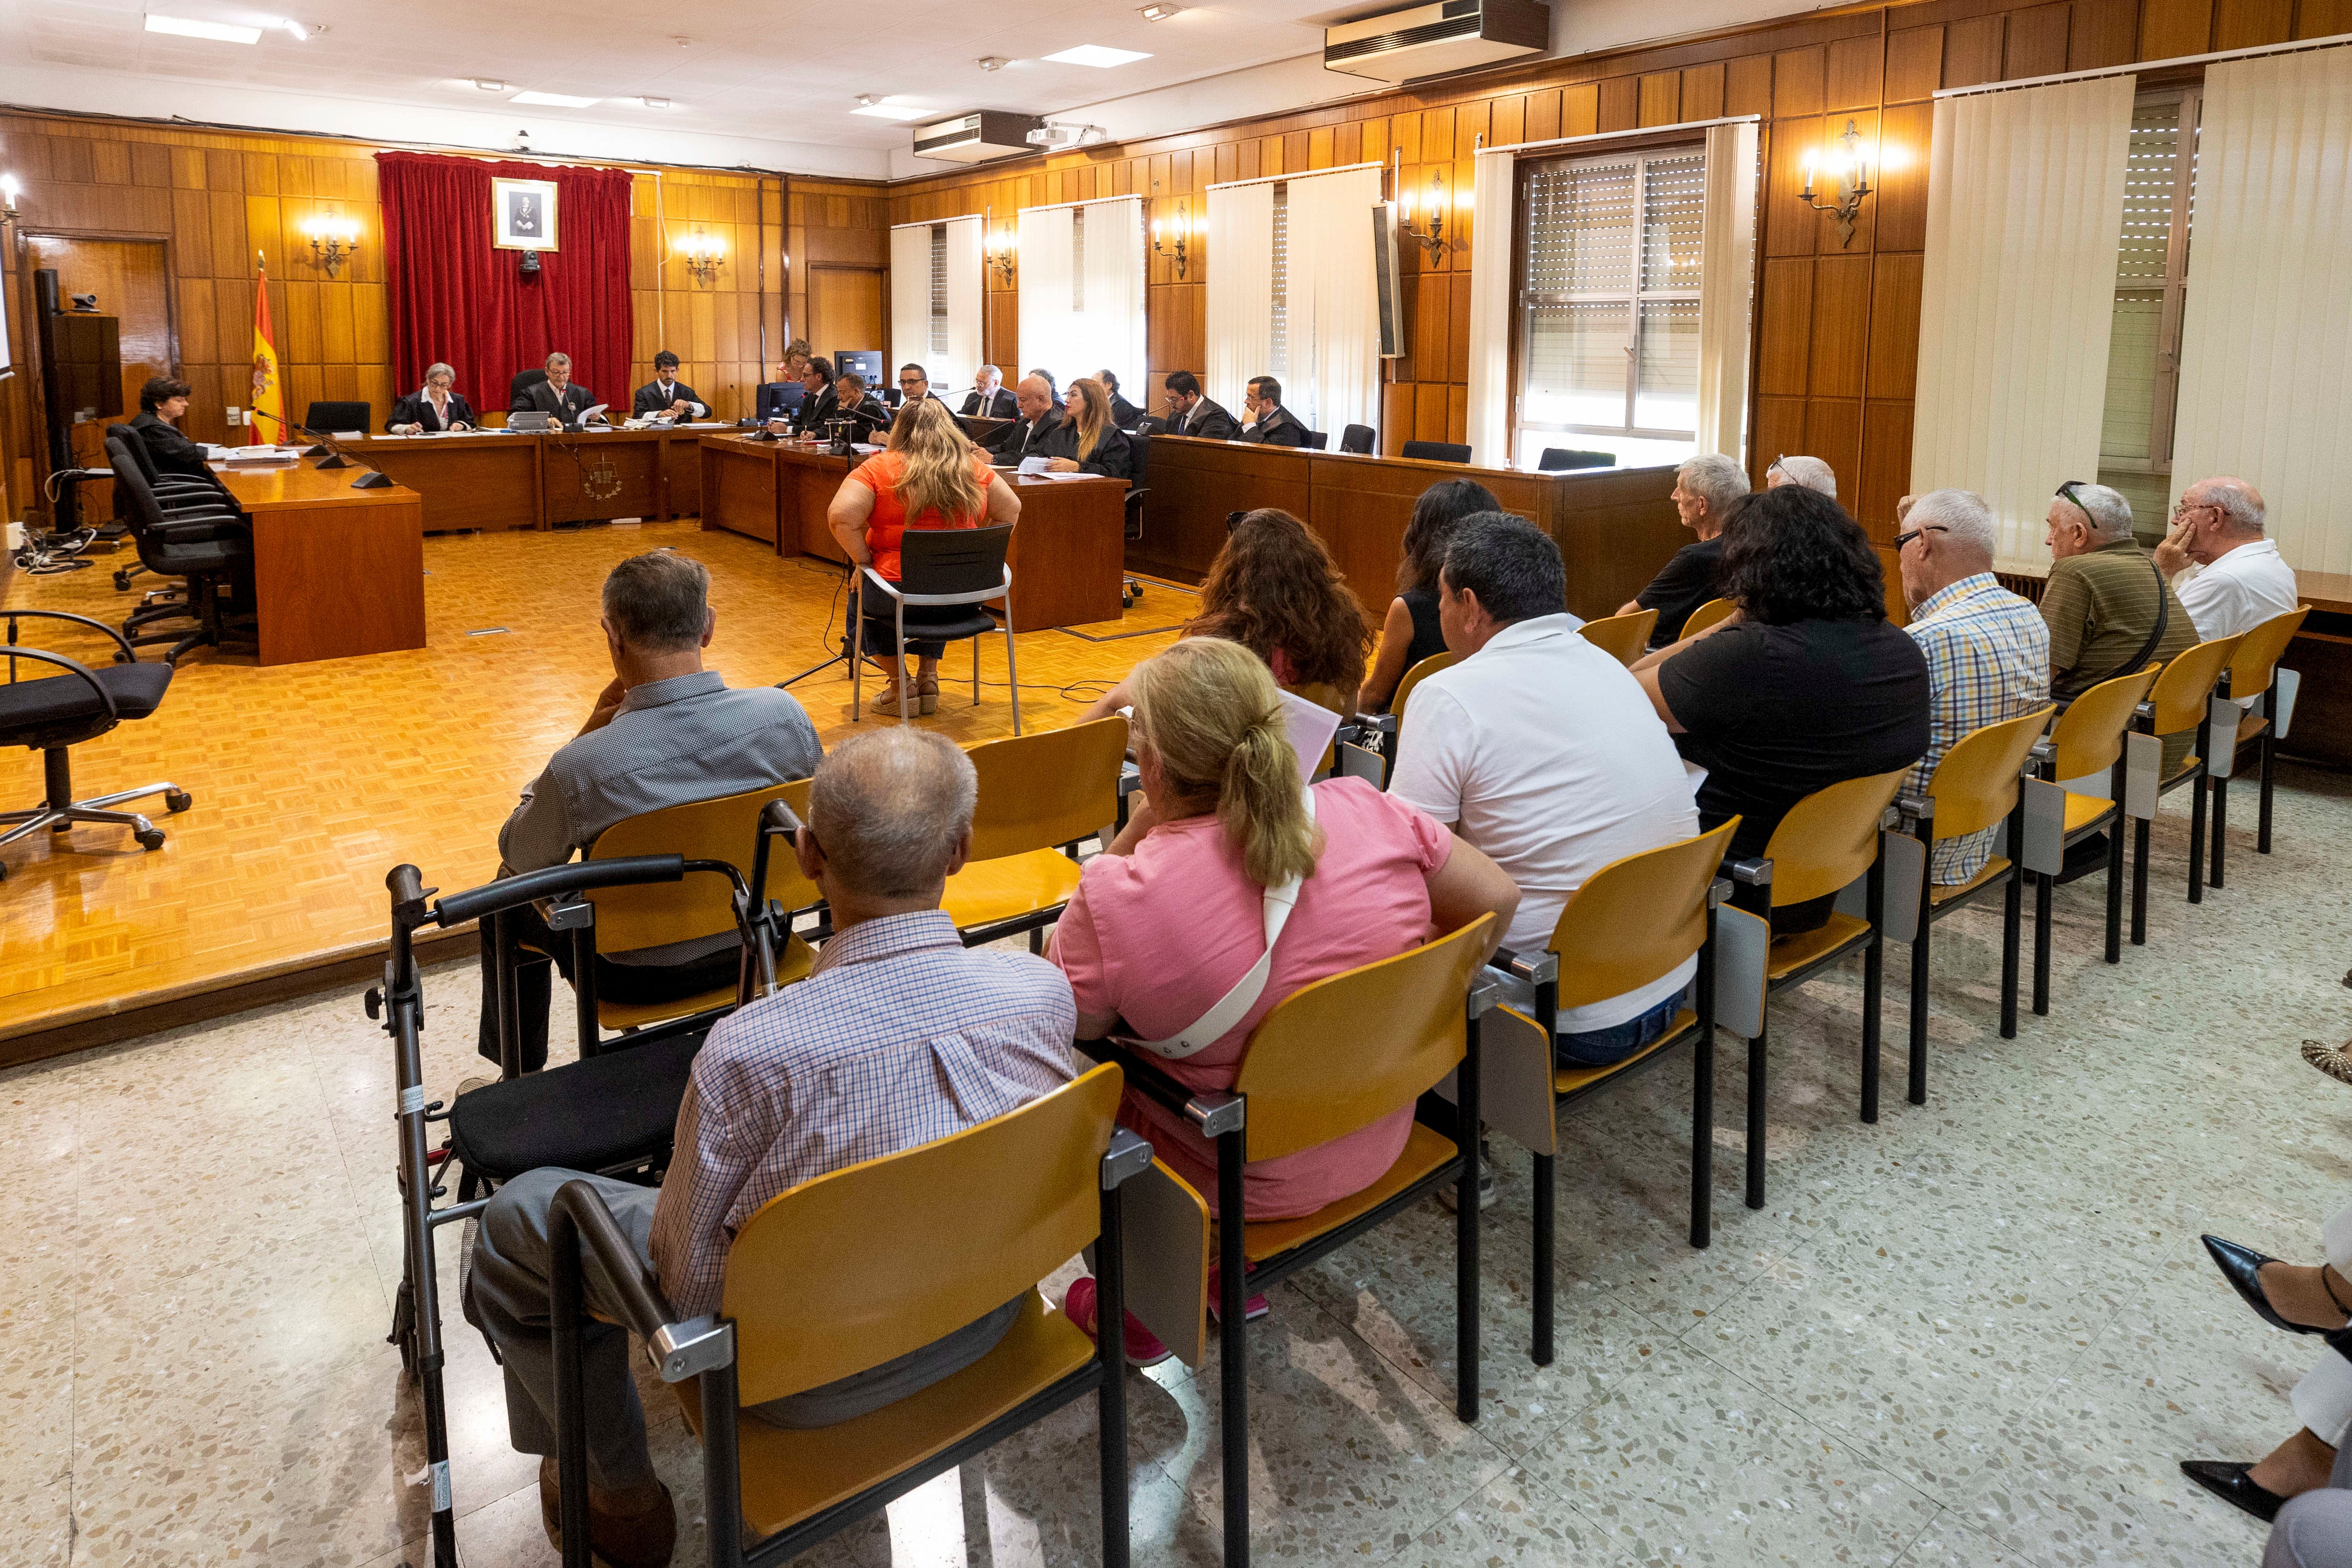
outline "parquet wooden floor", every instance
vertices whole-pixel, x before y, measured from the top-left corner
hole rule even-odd
[[[425,546],[429,645],[425,650],[262,669],[249,658],[199,652],[181,665],[162,710],[73,751],[75,794],[87,798],[165,778],[194,793],[192,811],[165,817],[161,798],[142,805],[170,835],[163,850],[143,854],[124,830],[92,826],[0,850],[0,1039],[365,954],[386,938],[388,868],[412,860],[431,884],[454,890],[489,879],[496,868],[495,832],[547,756],[572,736],[612,673],[596,615],[602,577],[623,556],[667,543],[709,565],[719,623],[708,662],[735,685],[780,681],[824,658],[841,577],[815,558],[776,559],[764,545],[688,522],[429,537]],[[1194,602],[1188,590],[1154,584],[1120,624],[1079,628],[1104,641],[1048,630],[1018,638],[1024,727],[1066,724],[1107,684],[1168,643]],[[1012,733],[1002,638],[982,642],[982,704],[946,683],[940,712],[919,721],[966,744]],[[66,576],[15,580],[10,606],[67,610],[116,625],[136,600],[111,588],[112,556]],[[845,665],[794,686],[828,745],[852,730]],[[0,810],[33,805],[43,795],[38,752],[0,753]],[[93,632],[27,620],[24,640],[96,663],[108,654]],[[946,672],[969,676],[969,648],[952,647]]]

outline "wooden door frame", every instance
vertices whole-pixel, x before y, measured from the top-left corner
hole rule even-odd
[[[37,228],[19,223],[16,227],[16,258],[24,289],[32,296],[32,311],[37,311],[37,294],[31,276],[36,269],[33,245],[43,239],[75,241],[152,244],[160,247],[163,267],[167,336],[173,372],[184,364],[178,324],[176,273],[171,235],[166,233],[58,227]],[[35,462],[35,496],[46,499],[51,472],[47,434],[48,414],[37,316],[28,312],[23,324],[27,356],[33,374],[28,377],[25,406],[31,425],[29,447]]]

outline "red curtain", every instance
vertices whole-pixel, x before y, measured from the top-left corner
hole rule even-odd
[[[421,387],[425,368],[438,360],[454,366],[457,386],[481,414],[509,408],[509,380],[520,370],[540,367],[550,353],[565,352],[572,361],[572,379],[602,401],[629,407],[632,335],[630,264],[632,176],[625,170],[572,168],[386,151],[376,154],[390,289],[393,363],[401,395]],[[521,274],[521,252],[492,247],[493,178],[553,181],[557,186],[559,249],[540,252],[541,270],[533,277]]]

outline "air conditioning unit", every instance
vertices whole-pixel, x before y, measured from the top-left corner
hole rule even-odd
[[[1549,46],[1549,9],[1543,0],[1442,0],[1326,28],[1325,68],[1395,85],[1544,52]]]
[[[1032,152],[1030,134],[1045,129],[1043,118],[1004,111],[979,110],[950,120],[914,129],[912,152],[919,157],[966,163],[974,163]]]

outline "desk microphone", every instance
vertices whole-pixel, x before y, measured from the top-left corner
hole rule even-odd
[[[310,429],[306,426],[294,426],[301,433],[310,437],[316,444],[303,452],[304,457],[324,457],[316,466],[320,469],[342,469],[358,464],[364,469],[352,482],[351,488],[360,489],[390,488],[394,482],[387,476],[350,455],[341,443],[326,432]]]

